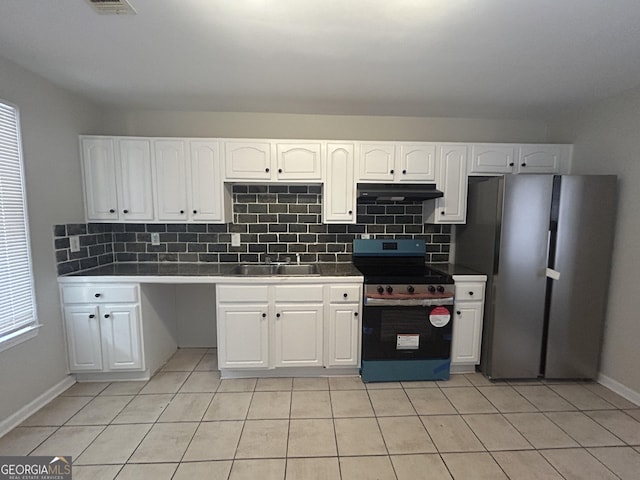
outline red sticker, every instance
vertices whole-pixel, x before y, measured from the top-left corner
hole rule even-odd
[[[446,308],[441,306],[437,306],[431,310],[429,315],[429,319],[432,325],[436,327],[442,327],[448,324],[451,318],[450,311]]]

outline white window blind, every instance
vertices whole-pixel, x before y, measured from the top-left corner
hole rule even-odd
[[[0,351],[34,335],[37,323],[31,261],[23,166],[18,112],[16,108],[0,100]]]

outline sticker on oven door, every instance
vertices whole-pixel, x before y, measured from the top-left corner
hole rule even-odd
[[[432,325],[436,327],[443,327],[448,324],[451,318],[450,312],[445,307],[439,306],[432,309],[429,315],[429,319]]]
[[[420,334],[397,334],[397,338],[396,349],[399,350],[415,350],[419,349],[419,342]]]

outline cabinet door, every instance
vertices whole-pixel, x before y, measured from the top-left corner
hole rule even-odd
[[[356,223],[354,169],[354,144],[328,144],[325,165],[325,177],[323,201],[323,223]]]
[[[320,181],[322,172],[321,167],[321,143],[276,143],[277,165],[277,178],[280,180],[299,180]]]
[[[82,161],[83,169],[86,216],[89,221],[109,220],[114,221],[118,219],[118,213],[114,140],[109,138],[82,138]]]
[[[191,183],[191,214],[194,221],[225,222],[224,187],[222,179],[222,172],[219,155],[219,147],[218,142],[212,141],[190,141]]]
[[[435,181],[435,170],[436,148],[435,144],[415,143],[402,143],[398,145],[398,155],[400,171],[395,171],[396,177],[399,181],[416,182]]]
[[[520,147],[519,155],[518,168],[518,173],[557,173],[559,170],[561,151],[561,146],[557,145],[524,145]]]
[[[475,364],[479,363],[480,357],[481,336],[482,328],[483,306],[483,302],[458,302],[455,307],[455,311],[453,328],[451,360],[453,364],[458,363]]]
[[[268,304],[220,305],[218,309],[217,323],[218,333],[218,360],[220,368],[265,368],[269,366]]]
[[[467,146],[451,144],[450,145],[441,145],[438,150],[437,169],[437,187],[445,193],[443,197],[425,202],[425,214],[429,208],[429,212],[424,221],[437,224],[464,223],[466,218],[467,182],[466,164],[467,160]]]
[[[275,367],[294,366],[323,366],[323,308],[321,304],[275,304],[275,324],[274,328],[275,338]]]
[[[100,317],[103,353],[103,363],[106,370],[140,370],[144,368],[143,359],[143,351],[141,334],[140,317],[138,313],[138,307],[134,305],[115,305],[104,305],[100,307]]]
[[[188,217],[187,177],[188,173],[185,153],[184,140],[154,140],[155,194],[157,219],[163,221],[186,221]]]
[[[517,147],[513,145],[493,144],[479,144],[477,145],[472,145],[471,150],[470,173],[513,173],[515,166],[517,151]]]
[[[153,220],[152,168],[151,164],[150,143],[148,139],[119,139],[119,157],[117,165],[117,172],[118,182],[120,186],[118,202],[120,209],[120,220],[130,221]]]
[[[100,326],[100,320],[97,306],[91,306],[81,305],[79,306],[69,306],[64,308],[65,325],[69,365],[70,372],[95,371],[99,371],[103,369]]]
[[[269,180],[272,178],[271,151],[271,146],[269,142],[225,142],[225,180]]]
[[[328,357],[326,363],[327,366],[358,366],[360,363],[360,327],[359,304],[330,304],[329,320],[327,327],[327,351]]]
[[[372,143],[364,144],[360,144],[359,156],[358,180],[368,180],[393,181],[395,172],[395,145],[387,143]]]

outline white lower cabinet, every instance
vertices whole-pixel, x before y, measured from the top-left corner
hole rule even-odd
[[[292,282],[285,284],[216,284],[218,343],[218,363],[222,370],[272,369],[286,367],[337,367],[341,366],[358,367],[360,359],[360,320],[361,284],[297,284]]]
[[[268,319],[269,305],[265,303],[246,303],[241,305],[227,304],[218,306],[217,326],[218,330],[218,355],[220,368],[267,368],[269,364],[269,336]]]
[[[109,298],[109,293],[104,294],[101,285],[82,287],[62,287],[62,297],[70,299],[64,304],[64,315],[70,372],[102,371],[107,372],[144,370],[144,365],[141,322],[138,303],[101,303]],[[125,298],[138,298],[137,286],[122,286],[122,293]],[[70,303],[75,299],[79,299],[91,297],[95,300],[90,303]],[[105,287],[107,292],[110,287]]]
[[[463,276],[454,274],[455,286],[455,297],[451,360],[452,366],[463,370],[466,366],[468,371],[473,371],[480,360],[484,304],[485,281],[478,280],[477,276],[470,277],[474,280],[468,280]]]

